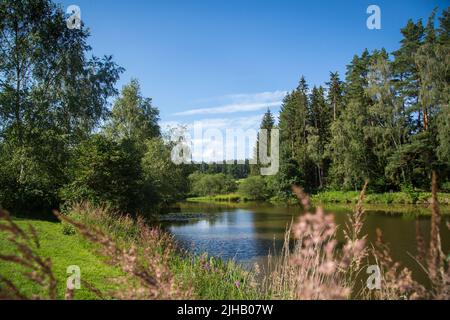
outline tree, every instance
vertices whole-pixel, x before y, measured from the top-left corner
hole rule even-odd
[[[328,103],[332,106],[333,114],[333,120],[336,121],[340,114],[341,110],[343,107],[343,84],[339,77],[339,72],[330,72],[330,80],[326,83],[328,87]]]
[[[240,182],[238,191],[242,195],[252,200],[267,200],[270,195],[267,184],[264,177],[260,176],[252,176]]]
[[[260,175],[262,166],[260,156],[259,157],[260,150],[266,150],[266,154],[269,155],[271,154],[271,132],[275,125],[275,119],[269,108],[264,115],[260,126],[260,130],[266,130],[267,137],[266,140],[266,144],[262,146],[260,136],[263,131],[260,131],[257,136],[256,146],[254,152],[254,158],[258,164],[251,165],[251,175]]]
[[[366,89],[366,94],[372,99],[373,103],[368,110],[368,115],[371,120],[368,124],[366,134],[374,144],[372,148],[380,171],[384,171],[386,176],[391,180],[389,182],[392,186],[409,183],[412,168],[407,164],[395,167],[393,163],[389,163],[392,155],[401,152],[403,144],[407,141],[409,131],[407,116],[403,107],[403,102],[401,97],[397,95],[394,86],[394,74],[392,70],[392,65],[388,59],[388,55],[383,49],[380,53],[374,54],[368,75],[368,85]],[[390,168],[386,171],[384,168]],[[399,172],[399,176],[395,175]]]
[[[326,102],[324,95],[324,91],[323,87],[314,87],[310,97],[310,101],[309,124],[307,128],[308,133],[307,144],[307,153],[309,158],[314,164],[317,170],[313,170],[315,178],[313,182],[315,187],[322,188],[324,185],[324,181],[327,171],[329,162],[326,149],[330,139],[330,127],[332,120],[332,114],[328,104]]]
[[[235,182],[231,177],[226,175],[222,173],[216,174],[204,174],[197,172],[195,172],[189,176],[191,194],[198,196],[212,196],[220,194],[224,194],[236,191],[236,186]]]
[[[171,160],[171,150],[170,145],[164,144],[163,140],[158,138],[154,138],[146,140],[146,151],[142,159],[142,167],[144,182],[153,193],[147,195],[145,201],[150,205],[156,206],[158,204],[169,204],[183,199],[188,191],[188,187],[187,176],[184,171],[184,165],[175,165]]]
[[[365,129],[369,120],[368,109],[372,102],[365,92],[368,82],[367,78],[371,58],[369,52],[365,50],[360,57],[355,56],[350,64],[347,68],[346,80],[345,101],[346,106],[337,121],[334,121],[331,128],[332,135],[332,139],[329,145],[329,150],[331,158],[333,162],[331,170],[334,184],[342,186],[348,189],[359,189],[366,179],[377,175],[377,173],[373,173],[371,167],[374,165],[370,139],[366,139]]]
[[[119,143],[108,138],[103,135],[97,134],[82,143],[75,149],[71,162],[70,171],[70,183],[65,186],[61,191],[61,195],[64,202],[68,204],[81,201],[88,201],[97,205],[109,204],[113,209],[128,213],[135,213],[145,209],[142,196],[149,192],[149,190],[143,190],[143,180],[140,162],[141,159],[133,143],[128,140],[124,140]]]
[[[148,139],[160,136],[160,128],[158,124],[159,116],[159,109],[152,107],[152,98],[145,98],[141,95],[141,91],[139,83],[135,78],[130,83],[122,88],[121,95],[115,102],[113,107],[110,121],[106,128],[106,132],[112,137],[117,140],[128,139],[138,142],[143,143]]]
[[[414,117],[408,118],[408,121],[412,121],[413,118],[417,118],[416,125],[419,129],[421,125],[421,114],[418,106],[419,86],[419,77],[415,61],[415,56],[422,43],[424,36],[424,29],[421,19],[416,24],[411,20],[409,20],[406,26],[401,31],[403,38],[401,41],[401,48],[393,52],[394,60],[392,64],[395,77],[395,87],[402,100],[402,106],[407,113]]]
[[[69,30],[66,25],[65,16],[60,7],[47,0],[5,0],[0,2],[0,133],[4,146],[2,150],[0,169],[11,168],[12,170],[0,175],[0,177],[8,176],[7,180],[0,181],[3,189],[0,201],[5,206],[12,205],[5,200],[14,198],[14,207],[24,209],[31,208],[49,208],[56,207],[58,203],[57,190],[67,181],[66,170],[71,148],[88,136],[91,132],[107,114],[108,99],[116,93],[114,86],[122,70],[112,61],[111,57],[97,58],[86,58],[91,48],[87,45],[88,31],[83,27],[79,30]]]
[[[290,194],[290,188],[293,183],[305,185],[304,181],[306,176],[307,158],[306,148],[307,144],[307,131],[309,102],[308,99],[308,87],[305,78],[302,77],[296,90],[293,91],[284,98],[279,117],[280,143],[280,171],[278,175],[282,194]]]

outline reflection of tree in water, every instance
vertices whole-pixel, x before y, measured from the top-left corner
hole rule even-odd
[[[166,225],[181,245],[186,249],[197,254],[208,252],[210,256],[219,257],[223,259],[232,259],[249,264],[267,256],[269,252],[273,255],[279,253],[283,245],[284,233],[290,222],[298,217],[299,213],[298,207],[286,207],[265,205],[261,206],[250,205],[240,208],[224,205],[192,203],[183,205],[178,213],[173,214],[183,217],[183,220],[167,222]],[[383,232],[385,241],[390,244],[393,257],[415,272],[419,272],[417,265],[410,255],[416,255],[415,234],[417,222],[421,230],[430,230],[430,218],[422,217],[408,213],[415,210],[418,206],[402,206],[400,214],[394,206],[383,207],[379,206],[366,210],[366,216],[365,231],[368,235],[370,243],[375,240],[375,229],[380,228]],[[353,208],[342,206],[326,210],[334,213],[336,223],[342,227],[346,224],[347,214]],[[450,232],[442,228],[442,243],[444,247],[450,246]],[[338,241],[343,241],[340,227],[338,234]],[[430,234],[422,232],[426,242]],[[449,217],[444,215],[443,219],[448,221]]]

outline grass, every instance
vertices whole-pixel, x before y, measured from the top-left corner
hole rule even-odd
[[[366,199],[366,204],[397,204],[401,205],[408,204],[431,204],[432,193],[426,192],[413,192],[409,193],[403,192],[392,192],[394,193],[367,194]],[[358,192],[330,191],[325,191],[312,196],[311,199],[313,203],[328,204],[328,203],[355,204],[358,200]],[[439,193],[438,198],[441,204],[446,205],[450,204],[450,193]]]
[[[39,236],[40,244],[40,248],[37,252],[43,257],[51,257],[53,265],[53,270],[58,283],[57,290],[57,294],[58,298],[64,298],[66,287],[66,280],[70,274],[66,274],[68,266],[77,265],[81,268],[81,276],[100,290],[107,290],[114,289],[115,286],[108,282],[106,278],[113,277],[119,277],[122,273],[118,268],[105,264],[104,259],[96,254],[94,247],[91,243],[87,242],[78,235],[64,235],[62,223],[29,219],[13,219],[18,226],[25,230],[30,223],[36,230]],[[38,294],[40,290],[40,286],[35,283],[30,281],[22,274],[25,270],[25,268],[0,260],[0,275],[9,279],[13,279],[17,287],[21,289],[26,296],[30,296],[34,294]],[[0,232],[0,252],[3,254],[14,254],[12,247],[7,240],[7,236],[4,232]],[[89,290],[83,287],[76,291],[76,299],[94,299],[96,296]]]
[[[418,205],[422,204],[427,205],[431,204],[431,200],[432,196],[430,192],[395,192],[391,193],[367,194],[365,204],[374,205],[378,204],[383,205]],[[325,191],[314,195],[310,198],[313,204],[356,204],[358,200],[359,194],[358,192],[346,191]],[[207,203],[220,202],[239,203],[248,202],[253,200],[237,193],[231,193],[231,194],[197,197],[192,197],[185,200],[189,202],[200,202]],[[450,193],[438,193],[438,198],[442,206],[443,205],[450,205]],[[279,202],[286,203],[286,199],[278,201],[274,198],[269,201],[275,204]],[[292,204],[297,202],[293,197]]]
[[[372,194],[367,194],[365,198],[365,209],[371,213],[400,215],[414,218],[420,216],[427,217],[431,216],[430,207],[432,194],[427,192],[418,192],[413,194],[402,192],[394,193]],[[359,192],[327,191],[311,196],[311,203],[315,206],[323,206],[335,213],[352,209],[357,202],[359,197]],[[189,198],[185,200],[189,203],[221,204],[229,206],[242,207],[245,205],[251,205],[255,202],[236,193],[232,194]],[[441,205],[441,210],[443,215],[450,215],[450,193],[438,193],[438,198]],[[272,198],[269,203],[275,205],[298,205],[298,201],[294,196],[292,199],[284,200]]]
[[[252,201],[251,199],[245,196],[241,195],[237,193],[230,193],[232,194],[228,194],[209,196],[195,197],[187,198],[186,201],[191,202],[202,202],[206,203],[211,202],[233,202],[231,203],[245,202]]]
[[[263,295],[257,291],[255,282],[250,274],[231,261],[225,262],[205,255],[194,256],[175,247],[173,240],[169,235],[156,229],[147,229],[153,240],[143,242],[142,227],[137,220],[112,214],[105,209],[83,206],[74,209],[70,214],[69,218],[103,232],[127,253],[130,248],[136,248],[136,260],[140,262],[144,261],[144,265],[131,265],[127,259],[125,269],[119,257],[106,257],[98,252],[100,244],[82,236],[84,230],[71,229],[72,224],[66,223],[14,218],[13,222],[26,232],[29,224],[35,228],[41,245],[37,252],[42,258],[51,258],[54,274],[57,281],[57,299],[63,299],[66,293],[67,267],[73,265],[80,266],[82,280],[86,281],[101,292],[122,292],[120,298],[135,299],[134,291],[122,289],[122,285],[128,286],[139,281],[139,277],[127,278],[125,283],[116,280],[125,278],[124,269],[143,270],[162,275],[160,281],[162,285],[169,283],[169,279],[179,286],[176,295],[200,300],[235,299],[263,299]],[[27,271],[25,267],[0,259],[0,276],[12,281],[25,297],[42,296],[43,292],[40,285],[30,280],[22,273]],[[0,232],[0,254],[9,255],[14,254],[19,256],[18,250],[13,250],[5,232]],[[74,291],[74,299],[96,299],[97,295],[82,285],[82,289]],[[159,260],[168,269],[160,268]],[[114,265],[108,264],[107,260],[112,260]],[[121,251],[111,255],[121,255]],[[3,287],[0,281],[0,294]],[[105,241],[101,240],[103,246]]]

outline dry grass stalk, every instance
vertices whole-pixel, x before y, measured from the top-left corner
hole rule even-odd
[[[431,299],[446,300],[450,299],[450,268],[443,253],[440,235],[440,230],[441,216],[439,210],[439,204],[437,194],[438,190],[437,173],[433,170],[432,179],[432,213],[431,222],[430,241],[428,251],[417,223],[416,228],[416,238],[418,250],[418,255],[417,262],[422,266],[430,281],[432,289],[427,291],[421,284],[412,279],[411,271],[406,268],[401,268],[400,263],[394,262],[390,255],[389,248],[383,241],[381,231],[377,230],[378,238],[373,252],[379,265],[382,269],[383,279],[382,289],[376,293],[376,298],[381,299]]]
[[[362,269],[363,260],[368,257],[368,250],[366,246],[367,238],[367,234],[363,236],[362,231],[365,220],[365,211],[363,205],[368,185],[368,181],[366,181],[360,194],[357,204],[353,213],[347,215],[348,221],[345,226],[344,233],[344,237],[346,241],[344,248],[344,254],[346,251],[354,253],[353,255],[347,254],[347,256],[351,256],[352,258],[348,263],[347,282],[347,286],[351,287],[353,291],[358,276]]]
[[[382,273],[382,281],[380,290],[372,291],[372,298],[384,300],[412,300],[425,298],[426,294],[425,288],[419,283],[412,279],[412,274],[410,270],[406,268],[402,268],[400,263],[393,260],[389,247],[383,240],[381,229],[377,229],[377,239],[373,249],[373,254],[376,260],[377,264],[380,268]]]
[[[51,260],[40,257],[38,250],[40,246],[36,230],[29,224],[28,233],[21,229],[11,218],[8,212],[0,209],[0,230],[7,233],[9,242],[12,246],[13,251],[18,253],[8,255],[0,254],[0,260],[10,263],[16,264],[20,268],[25,269],[22,273],[27,279],[39,285],[43,292],[33,295],[31,299],[56,299],[56,294],[57,282],[52,270],[52,265]],[[0,299],[29,299],[25,294],[21,293],[20,289],[16,287],[13,281],[0,276],[0,283],[4,283],[0,288]]]
[[[450,266],[447,261],[442,249],[440,234],[441,217],[437,193],[438,193],[438,177],[436,171],[433,171],[432,176],[432,214],[431,223],[430,246],[427,264],[428,269],[427,272],[431,282],[433,299],[446,300],[450,299]]]
[[[115,279],[121,289],[107,294],[107,295],[115,299],[137,300],[164,299],[179,299],[188,298],[190,294],[189,291],[182,290],[179,284],[177,285],[173,276],[168,266],[168,261],[172,252],[172,248],[170,244],[164,246],[161,244],[167,240],[167,236],[158,229],[150,228],[141,220],[138,221],[138,227],[139,233],[137,242],[129,248],[124,248],[120,246],[109,236],[97,228],[93,227],[89,227],[66,216],[56,213],[57,217],[62,221],[71,225],[86,239],[92,243],[99,245],[99,253],[107,258],[109,264],[120,267],[125,274],[124,278]],[[96,218],[104,211],[89,210]],[[128,224],[130,219],[125,216],[121,222]],[[158,252],[157,248],[163,248],[162,252]]]
[[[338,253],[336,235],[337,227],[334,222],[334,216],[325,214],[323,209],[319,207],[314,214],[306,211],[286,233],[284,247],[280,258],[271,267],[271,272],[266,281],[266,288],[272,294],[276,294],[281,298],[309,300],[334,299],[350,299],[352,288],[348,284],[347,276],[350,266],[355,265],[366,255],[364,239],[352,238],[346,242],[342,251]],[[310,207],[309,198],[299,186],[292,189],[305,209]],[[290,233],[295,237],[294,248],[290,250]],[[361,217],[355,217],[353,221],[358,225],[363,222],[361,208]],[[359,235],[360,229],[351,233]]]

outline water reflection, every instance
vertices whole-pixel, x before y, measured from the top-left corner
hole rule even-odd
[[[199,253],[207,252],[211,255],[225,259],[234,259],[239,262],[250,263],[262,260],[270,252],[279,252],[282,245],[286,228],[300,213],[299,207],[280,207],[267,205],[249,204],[242,208],[200,204],[183,204],[181,208],[181,214],[196,214],[197,218],[166,223],[167,228],[172,232],[180,243],[194,252]],[[368,234],[368,240],[374,242],[376,238],[376,228],[382,229],[385,241],[391,246],[392,257],[417,272],[417,264],[411,256],[416,256],[416,227],[421,231],[426,242],[429,238],[430,224],[430,218],[417,218],[408,212],[414,212],[415,207],[408,208],[402,207],[403,214],[399,215],[392,211],[372,207],[367,212],[364,232]],[[351,212],[351,207],[326,208],[328,212],[334,212],[336,224],[344,226],[346,222],[346,214]],[[447,228],[443,227],[441,233],[444,251],[450,247],[450,233]],[[342,240],[342,233],[338,233],[338,239]]]

